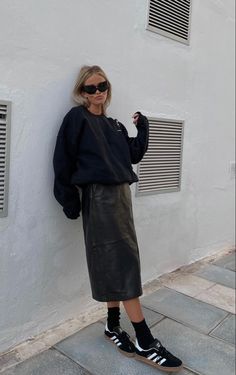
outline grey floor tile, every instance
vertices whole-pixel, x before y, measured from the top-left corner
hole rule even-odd
[[[122,375],[126,374],[131,375],[142,375],[146,374],[151,375],[163,375],[163,373],[150,366],[138,361],[133,358],[129,358],[120,353],[115,345],[107,340],[103,336],[103,331],[101,323],[97,322],[92,324],[55,345],[56,348],[81,365],[95,375]]]
[[[195,272],[195,274],[208,280],[213,281],[220,284],[228,287],[235,288],[235,272],[232,271],[225,268],[221,267],[211,264],[210,264],[208,265],[207,265],[203,268]]]
[[[143,313],[146,321],[149,327],[153,326],[154,325],[164,318],[163,315],[160,314],[147,308],[143,307]],[[135,336],[135,332],[133,327],[126,313],[127,312],[121,311],[120,319],[120,323],[121,327],[129,333],[132,338],[136,337]],[[107,319],[107,318],[106,317],[103,319],[99,321],[104,325],[104,327]]]
[[[215,284],[207,290],[204,291],[198,294],[195,298],[201,301],[217,307],[221,309],[229,312],[233,314],[235,314],[235,308],[236,310],[235,301],[235,290],[233,289],[217,283],[218,284]]]
[[[228,269],[234,271],[236,270],[236,265],[235,252],[232,253],[227,255],[226,255],[222,257],[216,261],[212,262],[214,264]]]
[[[147,296],[141,298],[141,304],[147,307],[151,308],[160,313],[177,321],[185,323],[192,326],[205,333],[207,333],[217,325],[222,320],[227,316],[227,312],[224,311],[216,307],[200,301],[170,289],[163,288]]]
[[[206,290],[216,284],[213,282],[211,282],[203,278],[199,277],[195,275],[180,273],[178,276],[173,278],[169,280],[163,281],[163,286],[165,286],[169,288],[169,289],[173,289],[181,293],[194,297],[201,292]]]
[[[231,262],[227,262],[224,266],[224,268],[231,270],[235,272],[236,270],[236,266],[235,261],[229,261]]]
[[[212,331],[210,335],[214,337],[221,338],[221,339],[233,344],[235,344],[235,315],[230,314],[223,322]]]
[[[172,320],[167,318],[158,323],[153,329],[155,336],[159,338],[163,345],[171,352],[178,357],[181,358],[184,364],[189,370],[205,375],[234,375],[234,354],[235,354],[233,346],[209,336],[196,331]]]
[[[80,366],[75,363],[57,351],[53,349],[49,349],[19,364],[18,365],[3,372],[2,375],[87,375],[88,373],[87,371],[83,371]]]

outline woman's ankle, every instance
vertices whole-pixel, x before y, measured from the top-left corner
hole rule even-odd
[[[145,319],[141,320],[143,321],[137,322],[131,322],[135,330],[137,340],[140,347],[144,349],[148,349],[149,346],[155,339],[152,335],[150,330],[146,323]]]

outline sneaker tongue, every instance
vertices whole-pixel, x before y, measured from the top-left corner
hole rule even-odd
[[[122,333],[123,330],[122,329],[120,326],[117,326],[113,328],[113,332],[114,331],[118,333]]]
[[[156,348],[160,348],[162,346],[160,341],[157,339],[156,339],[148,346],[151,348],[155,346]]]

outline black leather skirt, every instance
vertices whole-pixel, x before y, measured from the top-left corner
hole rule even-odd
[[[139,296],[143,294],[141,279],[140,258],[133,218],[131,194],[129,183],[125,183],[117,185],[106,185],[95,183],[86,186],[82,188],[82,210],[84,237],[86,250],[87,263],[93,299],[103,302],[128,300]]]

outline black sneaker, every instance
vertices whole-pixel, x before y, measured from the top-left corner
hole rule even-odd
[[[149,349],[142,349],[139,345],[136,337],[135,344],[135,348],[136,354],[135,359],[142,361],[155,367],[162,371],[171,372],[176,372],[182,369],[183,365],[181,360],[174,356],[163,347],[160,341],[156,339],[149,345]]]
[[[109,340],[114,344],[117,345],[119,351],[123,354],[129,357],[134,357],[135,355],[135,347],[134,343],[130,340],[130,335],[119,326],[114,327],[112,331],[111,332],[108,328],[107,322],[106,324],[104,334],[105,338]]]

